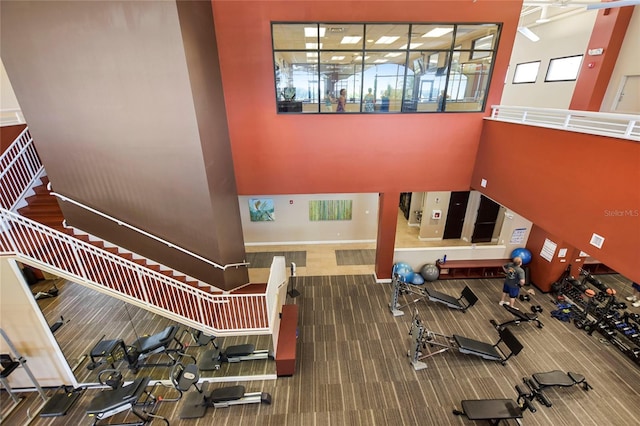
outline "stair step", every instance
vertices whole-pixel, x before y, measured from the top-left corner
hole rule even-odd
[[[25,199],[29,206],[42,205],[58,205],[56,197],[47,194],[46,196],[41,194],[36,194],[38,195],[33,195],[26,198]]]

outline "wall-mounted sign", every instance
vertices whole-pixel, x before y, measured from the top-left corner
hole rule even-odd
[[[549,262],[551,262],[554,256],[555,252],[557,248],[557,244],[552,241],[548,239],[545,239],[545,241],[541,250],[540,255],[541,257]]]

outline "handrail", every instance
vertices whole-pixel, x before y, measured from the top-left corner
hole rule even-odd
[[[213,334],[270,333],[269,307],[266,294],[243,294],[227,293],[213,294],[177,280],[82,241],[0,207],[0,255],[15,256],[44,267],[62,275],[75,282],[87,285],[98,290],[106,291],[115,296],[166,316],[177,318],[180,322],[201,328]]]
[[[516,106],[492,105],[492,115],[484,119],[523,124],[605,136],[631,140],[640,142],[640,115],[570,110]]]
[[[157,241],[177,250],[211,265],[219,269],[225,270],[232,267],[248,266],[250,263],[246,262],[226,264],[223,266],[189,251],[188,250],[176,245],[125,222],[123,222],[104,213],[83,204],[63,195],[52,191],[50,194],[56,196],[64,202],[68,202],[118,224]]]
[[[24,197],[35,181],[43,171],[43,167],[36,150],[28,128],[25,128],[15,140],[0,157],[0,188],[2,188],[2,193],[0,196],[0,208],[4,208],[12,211]]]

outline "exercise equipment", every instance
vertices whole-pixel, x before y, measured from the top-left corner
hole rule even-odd
[[[203,417],[209,407],[223,408],[235,405],[249,404],[256,403],[271,404],[272,398],[269,393],[261,392],[257,392],[245,393],[245,387],[241,385],[219,388],[207,393],[208,382],[199,386],[198,382],[200,378],[198,367],[194,364],[183,365],[182,363],[178,363],[172,368],[171,375],[171,380],[175,388],[180,392],[186,392],[193,386],[198,391],[187,394],[180,416],[181,419],[187,419]]]
[[[494,319],[490,320],[490,323],[498,330],[503,329],[510,324],[519,325],[520,323],[535,322],[538,328],[543,328],[543,324],[538,318],[537,312],[531,313],[527,313],[520,310],[509,305],[505,304],[501,306],[515,317],[514,319],[498,324]]]
[[[235,363],[245,361],[251,361],[265,359],[275,360],[274,354],[267,350],[256,350],[254,344],[245,344],[235,345],[222,349],[213,341],[214,349],[208,350],[203,353],[198,364],[200,370],[205,371],[217,370],[221,368],[222,363]]]
[[[57,417],[66,415],[70,409],[80,397],[85,389],[81,387],[79,389],[64,385],[59,388],[59,392],[55,393],[45,404],[39,414],[40,417]]]
[[[422,360],[446,351],[450,349],[455,349],[464,354],[475,355],[487,360],[498,361],[504,366],[508,359],[518,354],[524,348],[518,340],[510,331],[507,327],[497,331],[499,334],[499,339],[495,344],[487,343],[454,334],[450,336],[427,330],[418,317],[418,313],[415,312],[409,334],[412,336],[412,343],[408,355],[411,359],[411,363],[416,371],[428,367]],[[437,346],[439,349],[432,352],[431,349]],[[422,353],[423,349],[426,353]]]
[[[148,390],[150,378],[146,377],[137,378],[125,386],[122,381],[122,376],[116,369],[107,369],[99,372],[98,379],[101,385],[111,387],[101,392],[91,400],[86,411],[89,417],[94,419],[92,425],[97,426],[101,420],[107,419],[117,414],[128,411],[139,419],[132,422],[117,424],[121,426],[127,425],[134,426],[143,426],[154,420],[160,420],[169,426],[168,419],[156,414],[160,399],[153,394],[156,384]],[[114,423],[102,423],[112,426]]]
[[[208,335],[200,330],[189,328],[185,328],[180,334],[178,340],[182,342],[183,346],[185,349],[193,347],[203,347],[208,345],[214,341],[216,337],[212,335]],[[189,343],[185,342],[185,336],[188,337]]]
[[[414,273],[411,283],[413,285],[422,285],[426,282],[425,281],[421,274],[417,273]]]
[[[510,258],[512,259],[516,257],[519,257],[522,261],[522,265],[527,265],[532,259],[532,255],[530,251],[528,249],[524,248],[515,248],[511,253]]]
[[[396,275],[397,274],[403,282],[407,283],[411,283],[415,273],[409,264],[401,262],[399,262],[393,265],[392,274]]]
[[[434,264],[424,264],[420,270],[420,274],[424,279],[427,282],[432,282],[437,280],[439,276],[439,268]]]
[[[552,387],[571,387],[575,385],[581,385],[584,391],[588,391],[593,389],[584,376],[580,374],[572,372],[565,372],[557,370],[546,372],[533,374],[530,378],[524,377],[523,381],[532,391],[532,395],[541,403],[548,407],[552,406],[551,402],[546,396],[543,391],[545,388]]]
[[[35,299],[38,300],[49,298],[52,298],[57,296],[59,292],[59,290],[56,285],[55,281],[54,280],[53,285],[50,289],[45,292],[40,291],[34,294]]]
[[[428,287],[417,286],[404,282],[398,274],[394,274],[392,280],[393,289],[389,306],[393,316],[400,316],[404,315],[403,308],[409,305],[424,299],[435,302],[442,303],[453,309],[465,311],[477,303],[478,298],[468,286],[465,286],[461,293],[460,297],[456,298]],[[419,297],[403,305],[399,305],[399,294],[411,294]]]
[[[47,397],[27,364],[27,361],[17,349],[3,329],[0,329],[0,334],[4,339],[12,354],[6,353],[0,355],[0,382],[6,391],[10,396],[14,404],[11,408],[4,410],[0,418],[0,422],[10,415],[13,411],[23,399],[15,394],[8,382],[8,377],[20,367],[24,370],[38,392],[43,401],[47,402]]]
[[[527,388],[523,389],[519,384],[515,386],[518,396],[516,402],[512,399],[491,399],[465,400],[461,401],[462,411],[454,408],[452,412],[455,415],[464,415],[470,420],[486,420],[492,425],[498,425],[501,421],[515,419],[520,424],[519,419],[523,418],[523,413],[526,409],[533,413],[537,411],[536,407],[531,401],[531,390]]]
[[[108,340],[104,340],[104,335],[101,339],[93,348],[90,352],[91,363],[86,367],[91,371],[104,364],[109,364],[113,370],[115,361],[125,360],[128,364],[128,368],[135,374],[139,369],[144,367],[167,366],[173,366],[184,354],[184,346],[176,337],[179,327],[174,325],[166,327],[163,331],[153,335],[140,337],[131,345],[125,345],[122,339]],[[168,357],[169,361],[162,363],[157,362],[155,363],[144,362],[150,357],[157,354],[162,354]]]

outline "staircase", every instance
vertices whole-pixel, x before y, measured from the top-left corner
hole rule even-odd
[[[147,259],[136,257],[131,253],[110,245],[104,241],[99,239],[93,238],[86,234],[74,233],[73,230],[64,226],[64,217],[57,200],[55,196],[51,195],[48,188],[49,180],[47,176],[40,177],[41,184],[32,188],[34,194],[25,198],[26,206],[18,209],[18,214],[48,227],[69,235],[94,246],[130,261],[189,285],[216,294],[216,290],[211,286],[200,282],[170,269],[162,269],[159,264],[150,263]],[[223,292],[217,291],[220,295]]]
[[[276,314],[277,289],[286,281],[284,258],[274,259],[268,284],[252,284],[232,292],[226,293],[186,276],[87,235],[75,235],[72,230],[64,227],[64,219],[56,198],[49,193],[47,176],[38,177],[43,170],[27,129],[14,143],[20,142],[20,149],[7,151],[0,158],[0,186],[4,194],[19,194],[0,205],[0,254],[110,295],[181,323],[215,335],[271,334]],[[32,186],[30,190],[15,186],[20,185]],[[11,211],[18,205],[17,214]],[[7,159],[8,154],[16,157]]]

